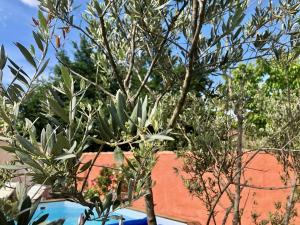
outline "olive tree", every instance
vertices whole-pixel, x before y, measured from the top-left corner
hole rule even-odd
[[[260,61],[258,65],[241,65],[233,71],[231,76],[225,78],[225,82],[214,92],[215,96],[204,96],[188,95],[186,107],[178,121],[179,131],[185,139],[178,147],[178,154],[184,161],[183,169],[188,175],[183,177],[185,184],[191,193],[202,201],[208,212],[207,224],[224,224],[228,223],[228,217],[236,212],[237,198],[241,199],[241,194],[244,188],[267,190],[275,190],[290,189],[291,191],[283,211],[279,214],[273,213],[267,222],[282,224],[290,224],[295,214],[295,205],[299,198],[297,191],[299,184],[298,178],[299,130],[297,126],[299,122],[298,95],[298,88],[292,88],[293,83],[297,87],[298,79],[293,79],[289,86],[290,95],[287,94],[287,89],[278,87],[277,83],[280,79],[279,71],[275,64],[267,64],[267,69]],[[285,169],[282,177],[283,186],[259,186],[255,185],[243,175],[247,166],[261,151],[275,156]],[[297,73],[299,67],[292,62],[289,73],[284,76],[285,80]],[[215,208],[221,205],[227,209],[223,214]],[[242,207],[240,208],[239,221],[243,219]],[[224,204],[223,199],[228,199],[229,203]],[[253,212],[253,216],[257,215],[259,212]],[[243,116],[240,119],[238,113]]]
[[[283,167],[282,182],[291,189],[290,194],[286,203],[281,219],[281,224],[290,224],[294,215],[295,205],[299,198],[297,191],[299,184],[299,130],[298,126],[299,122],[299,80],[298,76],[299,72],[299,60],[297,54],[297,48],[295,48],[296,51],[278,56],[274,59],[260,62],[257,67],[268,75],[267,79],[261,84],[261,94],[252,96],[254,104],[252,104],[252,115],[249,121],[251,127],[249,130],[258,134],[254,136],[248,131],[247,137],[260,139],[259,147],[269,153],[276,157]],[[256,108],[260,108],[266,113],[262,116]],[[262,126],[257,126],[257,121],[263,121]],[[257,117],[257,120],[252,119]]]
[[[35,122],[25,118],[25,121],[21,121],[19,109],[34,92],[37,85],[36,81],[46,68],[49,61],[46,56],[52,31],[43,14],[39,12],[39,21],[41,25],[37,32],[33,32],[33,36],[36,43],[37,52],[32,44],[31,51],[19,43],[15,43],[21,53],[35,71],[34,76],[29,76],[21,67],[5,54],[5,48],[1,46],[1,75],[5,66],[9,68],[14,77],[10,84],[5,85],[1,81],[1,116],[5,124],[1,134],[1,139],[9,144],[0,148],[13,154],[14,158],[9,164],[1,165],[2,169],[11,171],[11,177],[23,175],[30,176],[32,182],[51,186],[53,197],[63,197],[75,201],[89,208],[82,217],[80,224],[84,224],[87,220],[101,219],[103,225],[111,215],[111,210],[129,205],[132,201],[145,195],[152,185],[150,177],[155,161],[153,151],[160,146],[161,142],[173,139],[164,134],[162,130],[156,130],[149,131],[148,127],[157,119],[155,109],[149,110],[147,97],[139,98],[133,110],[127,108],[123,94],[119,91],[111,101],[96,105],[85,104],[82,100],[89,87],[82,78],[80,81],[79,90],[75,90],[75,83],[69,69],[65,67],[61,67],[62,80],[58,85],[54,85],[45,91],[46,99],[43,110],[46,118],[48,118],[49,123],[38,135],[35,127]],[[122,158],[129,166],[117,168],[120,172],[124,172],[124,179],[118,183],[117,188],[103,196],[89,198],[86,194],[86,188],[90,173],[104,146],[109,146],[116,148],[115,152],[118,158]],[[100,146],[93,160],[82,164],[82,155],[85,149],[93,142],[99,143]],[[133,152],[134,159],[130,160],[124,157],[118,146],[128,144]],[[31,207],[30,199],[25,198],[21,211],[27,207]],[[79,183],[79,175],[86,171],[88,172],[83,181]],[[121,193],[121,185],[127,185],[128,194]],[[31,224],[30,218],[21,224]],[[37,222],[41,223],[47,218],[44,216]],[[98,215],[93,215],[94,208]]]
[[[34,20],[39,32],[34,34],[37,44],[42,51],[46,49],[43,44],[47,43],[56,48],[63,46],[64,38],[70,30],[76,30],[86,37],[93,52],[91,56],[99,72],[95,80],[91,81],[84,75],[70,69],[71,75],[79,77],[89,85],[93,85],[104,94],[113,100],[116,94],[107,89],[105,84],[110,80],[117,82],[119,88],[131,112],[140,111],[138,104],[145,95],[150,95],[149,102],[155,108],[167,93],[176,93],[177,98],[171,109],[165,112],[167,128],[176,128],[178,118],[185,106],[186,98],[189,92],[201,93],[207,83],[209,75],[218,75],[224,71],[236,66],[239,62],[272,54],[272,49],[281,49],[288,37],[295,37],[295,25],[299,7],[297,1],[284,1],[263,3],[240,0],[226,0],[158,1],[154,0],[140,1],[134,0],[100,1],[92,0],[86,6],[81,19],[76,18],[75,12],[79,8],[70,0],[41,0],[39,17]],[[155,219],[153,199],[150,186],[146,199],[149,224],[156,224]],[[28,60],[36,69],[38,74],[40,68],[35,59],[31,57],[33,53],[18,45]],[[236,206],[234,224],[238,223],[239,211],[238,200]],[[105,143],[111,144],[107,135]],[[42,37],[46,32],[50,38]],[[129,127],[133,119],[129,119],[128,123]],[[113,108],[111,113],[105,115],[115,114]]]

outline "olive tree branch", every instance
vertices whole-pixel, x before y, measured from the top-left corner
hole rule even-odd
[[[146,84],[162,52],[164,48],[163,48],[167,41],[168,41],[168,37],[170,33],[174,27],[176,22],[181,14],[184,10],[188,3],[188,1],[185,1],[180,9],[177,13],[172,19],[169,26],[168,25],[168,29],[164,37],[159,46],[156,54],[151,63],[143,80],[135,95],[133,97],[131,101],[134,102],[135,102],[143,88]]]
[[[193,3],[193,17],[194,21],[193,22],[193,26],[196,27],[196,28],[193,35],[192,40],[191,46],[188,55],[189,61],[186,70],[184,81],[182,87],[181,95],[180,96],[177,105],[176,105],[170,120],[167,127],[172,128],[175,124],[176,120],[180,113],[184,105],[186,98],[187,94],[188,94],[192,78],[193,67],[196,56],[197,46],[198,45],[200,32],[204,23],[205,16],[205,12],[206,0],[194,0]]]

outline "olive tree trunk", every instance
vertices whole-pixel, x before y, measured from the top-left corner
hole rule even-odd
[[[292,212],[295,206],[295,198],[297,194],[296,192],[297,188],[297,179],[296,179],[293,184],[292,186],[290,195],[286,205],[286,211],[284,219],[284,225],[289,225],[292,215]]]
[[[237,111],[238,129],[238,136],[236,152],[236,176],[234,180],[235,182],[235,195],[233,207],[233,220],[232,224],[235,225],[239,225],[240,223],[240,210],[241,190],[241,186],[240,186],[242,171],[242,164],[243,144],[243,116],[241,112],[240,105],[237,107],[238,113]]]
[[[149,179],[148,178],[146,186],[147,188],[147,192],[145,196],[145,204],[146,208],[147,218],[148,225],[157,225],[156,217],[155,215],[154,202],[152,188],[152,180],[150,176]]]

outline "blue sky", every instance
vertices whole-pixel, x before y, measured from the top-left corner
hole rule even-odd
[[[19,42],[27,46],[32,42],[32,19],[37,13],[37,0],[0,0],[0,45],[3,44],[8,55],[21,65],[27,70],[29,74],[33,71],[27,64],[17,48],[15,47],[14,42]]]
[[[34,41],[32,34],[32,30],[34,30],[33,22],[31,17],[37,17],[38,9],[38,0],[0,0],[0,45],[4,44],[7,55],[20,65],[29,75],[33,74],[33,70],[27,62],[14,44],[15,42],[19,42],[28,48]],[[51,58],[49,65],[51,66],[46,72],[46,77],[51,75],[51,70],[56,63],[53,50],[49,50],[48,57]],[[69,35],[69,39],[74,40],[78,39],[78,34],[73,32]],[[9,79],[9,73],[6,69],[5,74],[4,83],[7,83]],[[87,2],[82,0],[76,2]]]
[[[33,70],[28,64],[17,48],[15,47],[14,42],[19,42],[28,47],[32,43],[34,43],[32,35],[32,31],[34,28],[32,24],[32,17],[37,17],[38,7],[38,0],[0,0],[0,45],[3,44],[9,57],[22,66],[25,71],[29,74],[33,74]],[[45,72],[47,76],[51,75],[51,69],[56,63],[53,51],[50,51],[48,55],[51,59],[50,64],[50,69]],[[70,40],[78,40],[78,35],[76,32],[72,31],[68,38]],[[75,0],[76,5],[81,4],[85,4],[88,0]],[[251,8],[253,8],[253,3],[256,3],[256,0],[251,0]],[[70,44],[65,48],[70,52]],[[80,20],[80,16],[76,15],[78,20]],[[79,11],[83,12],[83,7]],[[7,71],[5,71],[5,75],[8,75]],[[7,76],[5,81],[7,83]]]

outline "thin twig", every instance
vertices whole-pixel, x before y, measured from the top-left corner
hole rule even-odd
[[[177,13],[173,18],[163,39],[158,47],[158,48],[157,52],[150,65],[142,83],[138,89],[136,93],[133,97],[132,102],[135,102],[143,88],[147,82],[162,52],[164,48],[163,48],[166,43],[168,39],[168,37],[176,22],[179,17],[187,5],[189,1],[185,1],[183,5]]]
[[[172,128],[184,105],[186,98],[187,95],[189,91],[190,85],[192,79],[192,75],[194,66],[194,61],[196,57],[197,47],[199,40],[199,36],[204,22],[205,14],[206,0],[202,0],[198,2],[199,1],[194,0],[193,13],[195,18],[194,25],[196,28],[193,35],[192,40],[191,46],[188,55],[189,61],[186,70],[185,76],[182,87],[182,91],[179,99],[177,105],[176,105],[169,122],[168,124],[168,128]],[[199,6],[196,5],[199,4]]]
[[[126,77],[125,78],[124,82],[124,86],[128,91],[129,86],[130,87],[129,83],[130,85],[131,76],[132,76],[135,54],[136,45],[135,40],[136,28],[135,24],[131,25],[133,26],[131,34],[131,44],[130,57],[129,62],[130,62]]]
[[[119,85],[119,86],[123,93],[127,96],[127,94],[126,90],[122,81],[122,78],[120,74],[117,66],[113,57],[111,50],[110,45],[107,38],[107,33],[105,25],[104,17],[103,15],[99,15],[100,23],[101,30],[103,39],[104,45],[107,51],[108,58],[115,76]]]
[[[104,145],[101,145],[91,164],[88,170],[88,172],[86,176],[82,185],[81,192],[79,193],[82,193],[83,192],[88,180],[90,174],[95,163],[103,149]]]

